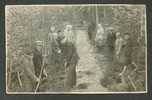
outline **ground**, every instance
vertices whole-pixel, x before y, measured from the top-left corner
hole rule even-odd
[[[97,49],[95,46],[91,45],[89,38],[88,40],[88,35],[86,30],[77,30],[75,31],[77,38],[76,43],[77,51],[79,55],[80,58],[77,66],[76,67],[77,80],[76,85],[70,92],[93,93],[103,92],[120,91],[134,91],[131,89],[128,90],[128,85],[121,83],[121,81],[119,77],[118,76],[123,67],[124,66],[120,66],[114,58],[114,52],[111,51],[108,46],[103,47],[102,49],[98,50]],[[49,81],[44,85],[41,86],[43,92],[43,90],[49,92],[64,92],[64,78],[65,72],[63,66],[56,64],[58,66],[48,66],[48,77]],[[61,71],[57,71],[59,68]],[[142,87],[144,86],[139,86]]]
[[[109,64],[109,62],[107,58],[103,53],[99,54],[96,53],[95,47],[91,45],[89,40],[88,38],[87,31],[85,30],[76,30],[77,38],[76,43],[77,51],[79,55],[80,58],[77,66],[76,67],[77,80],[76,86],[70,91],[73,92],[104,92],[108,91],[108,89],[102,86],[100,80],[101,79],[104,77],[104,72],[106,71],[104,67],[106,67],[105,65]],[[64,93],[64,70],[62,70],[62,74],[60,70],[58,74],[57,71],[58,69],[54,66],[49,65],[47,68],[48,73],[48,77],[49,81],[42,85],[41,84],[42,91],[53,92],[59,92],[63,91]],[[61,70],[61,67],[60,68]]]
[[[77,38],[76,43],[77,51],[79,55],[80,58],[77,67],[76,65],[77,82],[75,87],[69,92],[78,92],[89,93],[94,92],[92,93],[98,92],[102,92],[121,91],[133,91],[132,89],[130,90],[126,89],[128,88],[126,84],[117,84],[119,83],[115,80],[119,80],[120,81],[118,76],[121,70],[122,70],[122,66],[120,66],[113,60],[114,54],[106,46],[99,50],[97,50],[97,48],[91,44],[89,38],[88,40],[88,35],[86,30],[76,30]],[[64,81],[65,69],[63,63],[62,63],[59,61],[63,61],[62,57],[56,55],[56,57],[54,59],[56,58],[57,62],[54,63],[56,64],[51,64],[46,67],[46,70],[48,74],[47,80],[42,81],[42,82],[39,88],[41,92],[64,92]],[[145,88],[145,80],[143,80],[145,76],[145,72],[143,73],[137,73],[137,75],[133,77],[135,84],[140,86],[136,86],[139,87],[138,90],[144,90]],[[21,89],[17,80],[15,81],[17,82],[12,84],[12,89],[9,90],[11,91],[21,91]],[[142,65],[145,65],[144,61]],[[106,86],[108,83],[109,87]],[[141,58],[141,60],[143,59],[145,58]]]
[[[72,91],[79,91],[83,92],[81,91],[90,92],[88,91],[95,92],[99,91],[102,92],[107,91],[107,89],[103,87],[100,83],[100,79],[103,77],[103,73],[101,69],[100,64],[98,64],[98,60],[96,58],[95,48],[91,45],[89,40],[88,37],[87,32],[82,30],[79,30],[76,32],[77,36],[77,51],[80,57],[79,63],[78,64],[76,68],[77,76],[77,83],[76,88]],[[105,59],[104,56],[105,55],[100,55],[101,58]]]

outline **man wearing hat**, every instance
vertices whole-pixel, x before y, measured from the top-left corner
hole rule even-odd
[[[33,52],[33,61],[35,73],[36,76],[39,77],[41,70],[41,69],[43,62],[43,57],[42,53],[43,41],[36,41],[36,45]],[[47,77],[47,74],[44,68],[43,71],[42,77]]]
[[[113,53],[111,54],[113,55],[115,47],[116,35],[116,30],[112,27],[108,27],[107,30],[107,43],[109,50],[109,52]]]

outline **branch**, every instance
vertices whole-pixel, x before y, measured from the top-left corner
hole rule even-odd
[[[128,77],[128,78],[131,83],[131,84],[135,91],[137,90],[137,88],[130,76],[129,74]]]
[[[20,87],[22,88],[23,85],[22,84],[21,77],[20,79],[20,74],[21,73],[17,72],[17,76],[19,83]]]

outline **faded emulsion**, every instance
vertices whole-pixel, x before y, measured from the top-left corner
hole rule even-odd
[[[81,94],[100,94],[133,93],[147,93],[147,41],[146,18],[146,9],[145,5],[113,4],[83,4],[79,5],[5,5],[6,37],[6,92],[9,94]]]

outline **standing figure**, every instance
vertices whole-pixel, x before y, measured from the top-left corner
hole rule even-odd
[[[36,76],[39,77],[41,68],[43,62],[42,49],[42,41],[36,41],[36,44],[34,48],[33,55],[33,62]]]
[[[102,25],[103,24],[98,24],[97,28],[97,32],[95,38],[95,43],[96,47],[100,48],[104,46],[106,43],[105,44],[106,39],[106,35],[104,31],[104,29]]]
[[[117,54],[119,58],[119,60],[118,58],[119,62],[123,67],[121,73],[119,75],[121,76],[121,80],[123,84],[128,84],[127,86],[131,86],[129,84],[129,80],[128,77],[130,74],[134,69],[134,67],[132,65],[132,46],[131,39],[129,35],[129,33],[124,33],[124,36],[122,42],[121,40],[121,45],[119,50]],[[128,87],[127,87],[128,89],[130,88]]]
[[[112,51],[113,53],[115,46],[116,34],[114,33],[116,33],[114,28],[113,27],[109,27],[108,30],[107,37],[107,41],[110,51]]]
[[[95,22],[92,21],[88,26],[88,36],[91,43],[93,43],[93,42],[95,35],[94,34],[96,30],[96,26]]]
[[[119,32],[117,32],[116,35],[115,48],[115,57],[118,61],[119,59],[119,55],[123,42],[124,42],[122,36],[121,38],[121,33]]]
[[[113,27],[109,27],[107,30],[107,41],[106,39],[107,43],[107,53],[109,57],[109,59],[110,57],[112,61],[114,57],[115,44],[116,36],[115,32],[116,33],[114,28]]]
[[[43,42],[41,41],[36,41],[36,46],[34,47],[33,56],[33,62],[36,76],[39,77],[42,65],[43,65],[44,62],[46,66],[46,62],[43,60],[47,60],[43,58],[45,57],[42,56],[46,56],[42,54],[43,50]],[[47,75],[45,68],[43,69],[42,78],[46,77],[45,78],[48,76]]]
[[[79,58],[77,51],[75,41],[76,43],[76,36],[75,36],[73,31],[72,30],[72,25],[67,25],[65,30],[64,31],[64,37],[61,41],[61,47],[62,53],[64,57],[65,62],[64,66],[65,64],[65,81],[64,85],[66,90],[70,90],[74,86],[76,85],[76,66],[78,62]]]
[[[50,33],[48,35],[48,51],[49,61],[47,62],[51,63],[55,63],[57,61],[54,61],[58,59],[57,56],[60,52],[61,54],[61,51],[59,47],[58,40],[58,34],[59,33],[55,32],[55,28],[53,25],[50,29]]]
[[[120,48],[120,52],[118,52],[119,57],[120,56],[119,60],[121,64],[122,63],[124,66],[123,71],[120,73],[123,74],[124,73],[128,65],[129,66],[132,62],[131,55],[132,57],[131,52],[132,50],[130,49],[132,49],[130,37],[128,33],[125,33],[124,36],[124,38],[122,42],[122,46]]]
[[[48,35],[47,44],[47,48],[48,60],[48,64],[51,64],[52,56],[52,49],[53,45],[52,47],[53,34],[52,36],[53,32],[55,32],[55,28],[56,27],[52,26],[50,27],[50,31]]]

